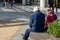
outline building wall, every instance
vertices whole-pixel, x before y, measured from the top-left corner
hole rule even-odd
[[[60,0],[58,0],[58,5],[60,8]]]
[[[38,4],[40,0],[26,0],[26,4],[29,5],[38,5]]]
[[[56,0],[55,5],[56,3],[56,7],[60,7],[60,0]]]
[[[23,5],[40,5],[40,2],[41,0],[15,0],[15,3],[19,3]],[[57,5],[57,7],[60,7],[60,0],[56,0],[56,5]],[[45,3],[45,8],[48,5],[48,0],[45,0],[45,2],[42,0]],[[4,0],[0,0],[0,2],[3,2]]]
[[[60,0],[53,0],[54,2],[54,6],[56,7],[60,7]],[[48,4],[48,0],[45,0],[45,8]]]

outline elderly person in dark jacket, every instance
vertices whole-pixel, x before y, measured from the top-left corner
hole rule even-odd
[[[28,39],[30,32],[43,32],[44,28],[45,15],[41,12],[40,11],[37,7],[37,10],[31,15],[30,19],[30,23],[29,26],[30,24],[30,29],[27,29],[26,31],[23,39],[25,40],[29,40]]]

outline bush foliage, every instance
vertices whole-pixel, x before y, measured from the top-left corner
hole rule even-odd
[[[48,24],[48,28],[47,32],[51,35],[56,36],[54,37],[60,38],[60,20],[58,18],[58,21],[56,20]]]

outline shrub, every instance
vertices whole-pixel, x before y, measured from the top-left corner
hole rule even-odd
[[[60,38],[60,20],[58,18],[58,21],[56,20],[48,24],[48,31],[47,29],[48,34],[52,35],[58,38]]]

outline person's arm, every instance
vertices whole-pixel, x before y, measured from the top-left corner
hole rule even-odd
[[[33,15],[31,15],[29,24],[30,28],[32,28],[33,20]]]
[[[47,27],[47,26],[50,21],[50,19],[48,15],[45,17],[45,25],[43,26]]]

